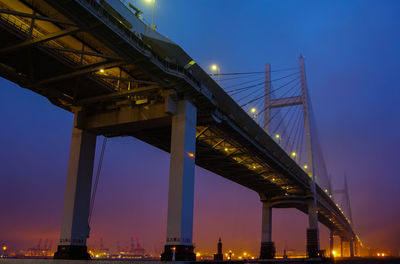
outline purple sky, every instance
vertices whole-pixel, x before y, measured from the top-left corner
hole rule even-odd
[[[253,1],[225,0],[157,1],[155,22],[160,32],[168,36],[182,46],[205,70],[213,63],[221,64],[221,72],[263,71],[265,63],[271,63],[273,68],[284,68],[296,66],[300,52],[306,57],[308,85],[313,104],[321,142],[329,171],[333,176],[333,189],[342,189],[344,171],[348,174],[352,209],[355,229],[368,247],[400,250],[400,174],[399,150],[400,146],[400,88],[398,84],[400,57],[400,2],[392,0],[343,0],[327,1],[309,0],[305,1],[291,0]],[[0,195],[1,206],[0,229],[0,243],[7,243],[12,249],[33,247],[40,238],[58,240],[73,114],[57,108],[41,97],[0,78],[2,124],[0,132]],[[106,246],[114,250],[117,239],[123,248],[132,235],[139,236],[144,247],[151,253],[160,250],[165,239],[169,160],[169,155],[133,138],[111,138],[107,146],[92,222],[91,245],[102,236]],[[222,237],[225,249],[240,250],[245,249],[257,254],[259,249],[261,222],[261,204],[256,193],[202,169],[196,168],[194,241],[198,250],[214,252],[218,236]],[[307,217],[301,213],[291,209],[273,209],[273,238],[280,254],[284,247],[304,252]],[[150,21],[151,9],[139,1],[135,1],[144,12],[145,18]],[[327,229],[322,227],[321,238],[322,246],[326,248],[328,241]]]

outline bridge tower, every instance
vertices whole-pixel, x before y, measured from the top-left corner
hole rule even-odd
[[[172,126],[170,156],[169,188],[168,197],[167,235],[165,248],[160,260],[167,261],[194,261],[196,258],[192,242],[193,224],[194,188],[195,157],[197,113],[197,108],[187,100],[176,101],[175,107],[176,111],[172,118]]]
[[[193,225],[194,186],[197,109],[188,99],[179,99],[173,100],[170,96],[166,96],[165,104],[152,106],[151,113],[146,118],[151,119],[156,117],[165,116],[171,122],[170,159],[167,228],[167,235],[165,249],[161,260],[192,261],[196,258],[192,241]],[[82,107],[77,107],[74,111],[75,115],[71,143],[66,186],[60,241],[57,251],[53,257],[57,259],[90,259],[87,249],[86,242],[90,232],[89,223],[90,202],[95,149],[97,135],[92,133],[85,129],[89,119]],[[92,117],[101,126],[107,124],[113,126],[117,125],[124,119],[120,116],[127,117],[126,122],[138,122],[143,115],[133,115],[134,110],[141,107],[131,106],[117,112],[116,118],[99,114]],[[130,115],[124,115],[127,111]]]
[[[86,240],[89,236],[90,229],[88,221],[89,215],[91,190],[96,141],[97,136],[81,129],[77,128],[79,109],[76,109],[74,119],[71,142],[69,159],[65,193],[60,240],[57,250],[53,257],[57,259],[91,259],[87,251]]]
[[[306,79],[304,58],[300,55],[299,62],[300,79],[301,89],[301,95],[287,98],[276,98],[272,99],[270,95],[271,91],[271,67],[268,63],[265,68],[265,99],[264,103],[265,107],[264,122],[264,129],[271,137],[270,126],[270,111],[275,108],[280,108],[299,105],[302,105],[306,144],[307,166],[306,171],[311,178],[310,185],[311,192],[307,203],[309,219],[309,227],[307,230],[307,252],[309,257],[317,257],[319,253],[319,242],[318,221],[318,217],[316,199],[316,176],[314,172],[313,156],[311,127],[310,120],[310,110],[309,98]],[[271,238],[271,236],[263,237],[261,248],[260,258],[265,257],[271,258],[271,254],[266,254],[271,251],[273,245],[273,241],[266,241]],[[263,220],[262,218],[263,228],[265,223],[271,223],[272,214],[265,201],[262,200],[263,204]],[[267,245],[269,245],[269,249],[267,251]],[[271,234],[269,229],[269,234]]]
[[[354,228],[353,222],[351,208],[349,190],[348,185],[347,174],[344,174],[344,187],[343,189],[335,190],[334,193],[343,195],[344,203],[344,210],[350,222],[351,226],[353,226]],[[344,239],[349,242],[349,251],[350,257],[352,257],[357,254],[357,239],[354,237],[349,237]]]

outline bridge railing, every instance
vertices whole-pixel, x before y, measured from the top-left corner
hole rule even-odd
[[[97,14],[100,18],[106,19],[105,24],[119,30],[122,33],[132,42],[134,43],[136,47],[144,54],[148,57],[156,60],[158,64],[160,64],[169,70],[171,70],[183,74],[188,78],[199,86],[200,86],[200,81],[191,74],[189,70],[184,69],[184,66],[174,63],[168,62],[149,47],[133,32],[120,22],[110,13],[95,0],[78,0],[83,4],[89,9]]]

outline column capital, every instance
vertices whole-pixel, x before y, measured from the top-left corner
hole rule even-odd
[[[260,198],[260,201],[264,203],[269,203],[267,202],[271,203],[271,197],[263,193],[258,193]]]

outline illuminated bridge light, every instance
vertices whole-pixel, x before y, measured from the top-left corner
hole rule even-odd
[[[187,155],[191,158],[195,158],[195,154],[191,152],[188,152]]]

